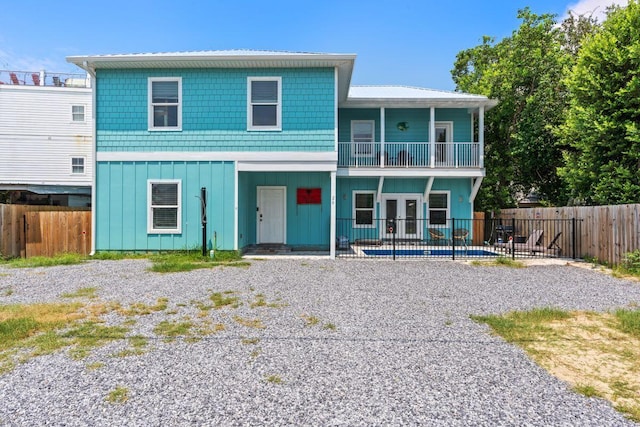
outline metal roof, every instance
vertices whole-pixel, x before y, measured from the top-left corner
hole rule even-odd
[[[196,51],[152,53],[116,54],[106,55],[68,56],[66,60],[93,74],[98,69],[147,68],[161,69],[166,68],[265,68],[336,67],[338,71],[338,92],[339,100],[346,99],[351,80],[356,54],[317,53],[277,51],[247,50],[215,50],[213,51]]]
[[[340,105],[342,107],[378,107],[382,106],[397,107],[422,107],[426,106],[443,107],[473,107],[484,106],[487,108],[491,108],[497,105],[497,101],[489,99],[485,96],[465,93],[407,86],[398,86],[388,85],[386,86],[351,86],[349,92],[347,100]]]

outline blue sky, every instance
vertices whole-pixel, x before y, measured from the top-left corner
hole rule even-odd
[[[172,1],[162,0],[115,0],[89,3],[32,0],[3,6],[0,16],[0,69],[22,71],[80,72],[81,70],[65,61],[65,56],[76,55],[230,49],[256,49],[357,54],[352,84],[396,84],[450,90],[455,89],[450,74],[457,52],[478,45],[483,35],[494,36],[499,39],[510,34],[518,27],[517,10],[529,5],[535,13],[552,13],[562,17],[568,9],[600,13],[613,2],[626,4],[626,0],[408,0],[386,1],[318,0],[314,2],[286,0],[257,1],[249,0]]]

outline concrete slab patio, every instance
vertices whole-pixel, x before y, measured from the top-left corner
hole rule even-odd
[[[135,317],[128,334],[145,336],[150,342],[142,355],[122,357],[114,355],[128,344],[118,341],[92,351],[86,359],[73,360],[66,351],[31,359],[0,378],[0,425],[372,425],[456,425],[613,426],[635,425],[602,400],[583,397],[533,363],[522,351],[491,335],[487,327],[473,322],[468,316],[550,306],[570,309],[605,310],[640,303],[640,284],[564,264],[532,265],[523,269],[469,265],[462,262],[428,260],[414,261],[295,259],[251,260],[250,267],[198,270],[186,273],[160,274],[147,272],[148,260],[94,261],[82,265],[18,270],[0,267],[0,291],[0,304],[67,301],[62,294],[86,287],[96,287],[97,298],[86,303],[107,302],[153,304],[159,298],[169,298],[167,309]],[[153,330],[162,321],[185,321],[223,324],[225,329],[192,342],[184,338],[168,343]],[[207,303],[212,293],[229,291],[243,305],[202,311],[200,303]],[[109,403],[104,398],[118,386],[128,389],[128,400],[120,404]],[[105,316],[106,324],[122,324],[126,319],[113,312]]]

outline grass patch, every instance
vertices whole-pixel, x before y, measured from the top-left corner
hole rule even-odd
[[[238,308],[241,304],[239,297],[235,296],[235,291],[226,291],[224,292],[217,292],[212,294],[209,298],[213,304],[213,308],[218,309],[225,307]]]
[[[140,303],[136,303],[130,304],[129,308],[118,308],[117,311],[121,314],[127,316],[135,316],[146,315],[150,314],[154,312],[162,311],[166,309],[168,305],[168,298],[158,298],[155,305],[151,305]]]
[[[80,254],[70,253],[65,253],[50,257],[43,257],[39,256],[27,258],[15,258],[7,261],[7,265],[14,268],[23,268],[46,267],[79,264],[85,262],[86,258]]]
[[[205,268],[210,268],[218,266],[245,267],[250,265],[250,262],[243,261],[240,255],[237,251],[217,251],[215,257],[213,258],[207,256],[203,257],[200,252],[192,251],[176,251],[176,252],[156,254],[150,257],[153,264],[149,270],[155,272],[161,273],[184,272]]]
[[[305,322],[305,326],[312,326],[317,325],[320,321],[320,319],[318,317],[304,314],[300,316]]]
[[[265,381],[274,384],[279,384],[283,383],[283,379],[278,375],[270,375],[266,377],[265,376]]]
[[[477,266],[501,266],[515,268],[523,268],[527,266],[521,261],[514,260],[511,258],[503,256],[499,256],[492,260],[488,261],[474,260],[470,262],[470,265]]]
[[[326,323],[323,325],[323,329],[328,330],[335,331],[337,328],[335,324],[331,323]]]
[[[148,258],[150,254],[144,253],[123,252],[113,251],[101,251],[96,253],[89,259],[102,260],[112,260],[135,259],[141,259]]]
[[[193,322],[187,321],[182,322],[172,321],[161,321],[154,329],[154,333],[161,335],[165,337],[167,342],[173,341],[177,337],[182,336],[189,337],[191,334],[191,330],[194,326]]]
[[[102,362],[94,362],[86,365],[87,369],[90,370],[97,370],[102,368],[106,365]]]
[[[256,294],[254,300],[250,304],[251,308],[263,307],[272,308],[281,308],[286,306],[287,304],[282,302],[279,297],[276,301],[272,302],[268,302],[264,294]]]
[[[575,391],[588,397],[599,397],[609,400],[615,408],[634,421],[640,421],[640,369],[640,310],[618,310],[612,313],[570,312],[549,308],[519,312],[513,312],[498,316],[471,316],[474,320],[488,324],[494,332],[506,340],[523,348],[532,359],[553,374],[572,385]]]
[[[96,293],[98,289],[94,287],[87,287],[78,289],[74,292],[68,293],[64,293],[60,295],[63,298],[88,298],[92,299],[97,297]]]
[[[110,391],[105,400],[106,402],[114,404],[121,404],[127,401],[129,397],[129,391],[127,387],[117,386],[114,390]]]
[[[245,345],[255,345],[259,343],[261,339],[257,338],[243,338],[241,342]]]

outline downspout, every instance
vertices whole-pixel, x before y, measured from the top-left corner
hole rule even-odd
[[[91,249],[90,256],[94,256],[96,252],[96,186],[97,164],[97,122],[96,117],[97,113],[96,108],[96,92],[97,80],[95,70],[89,66],[88,62],[84,60],[82,68],[86,70],[92,78],[91,86],[92,94],[92,105],[93,133],[92,149],[93,163],[91,191]]]

